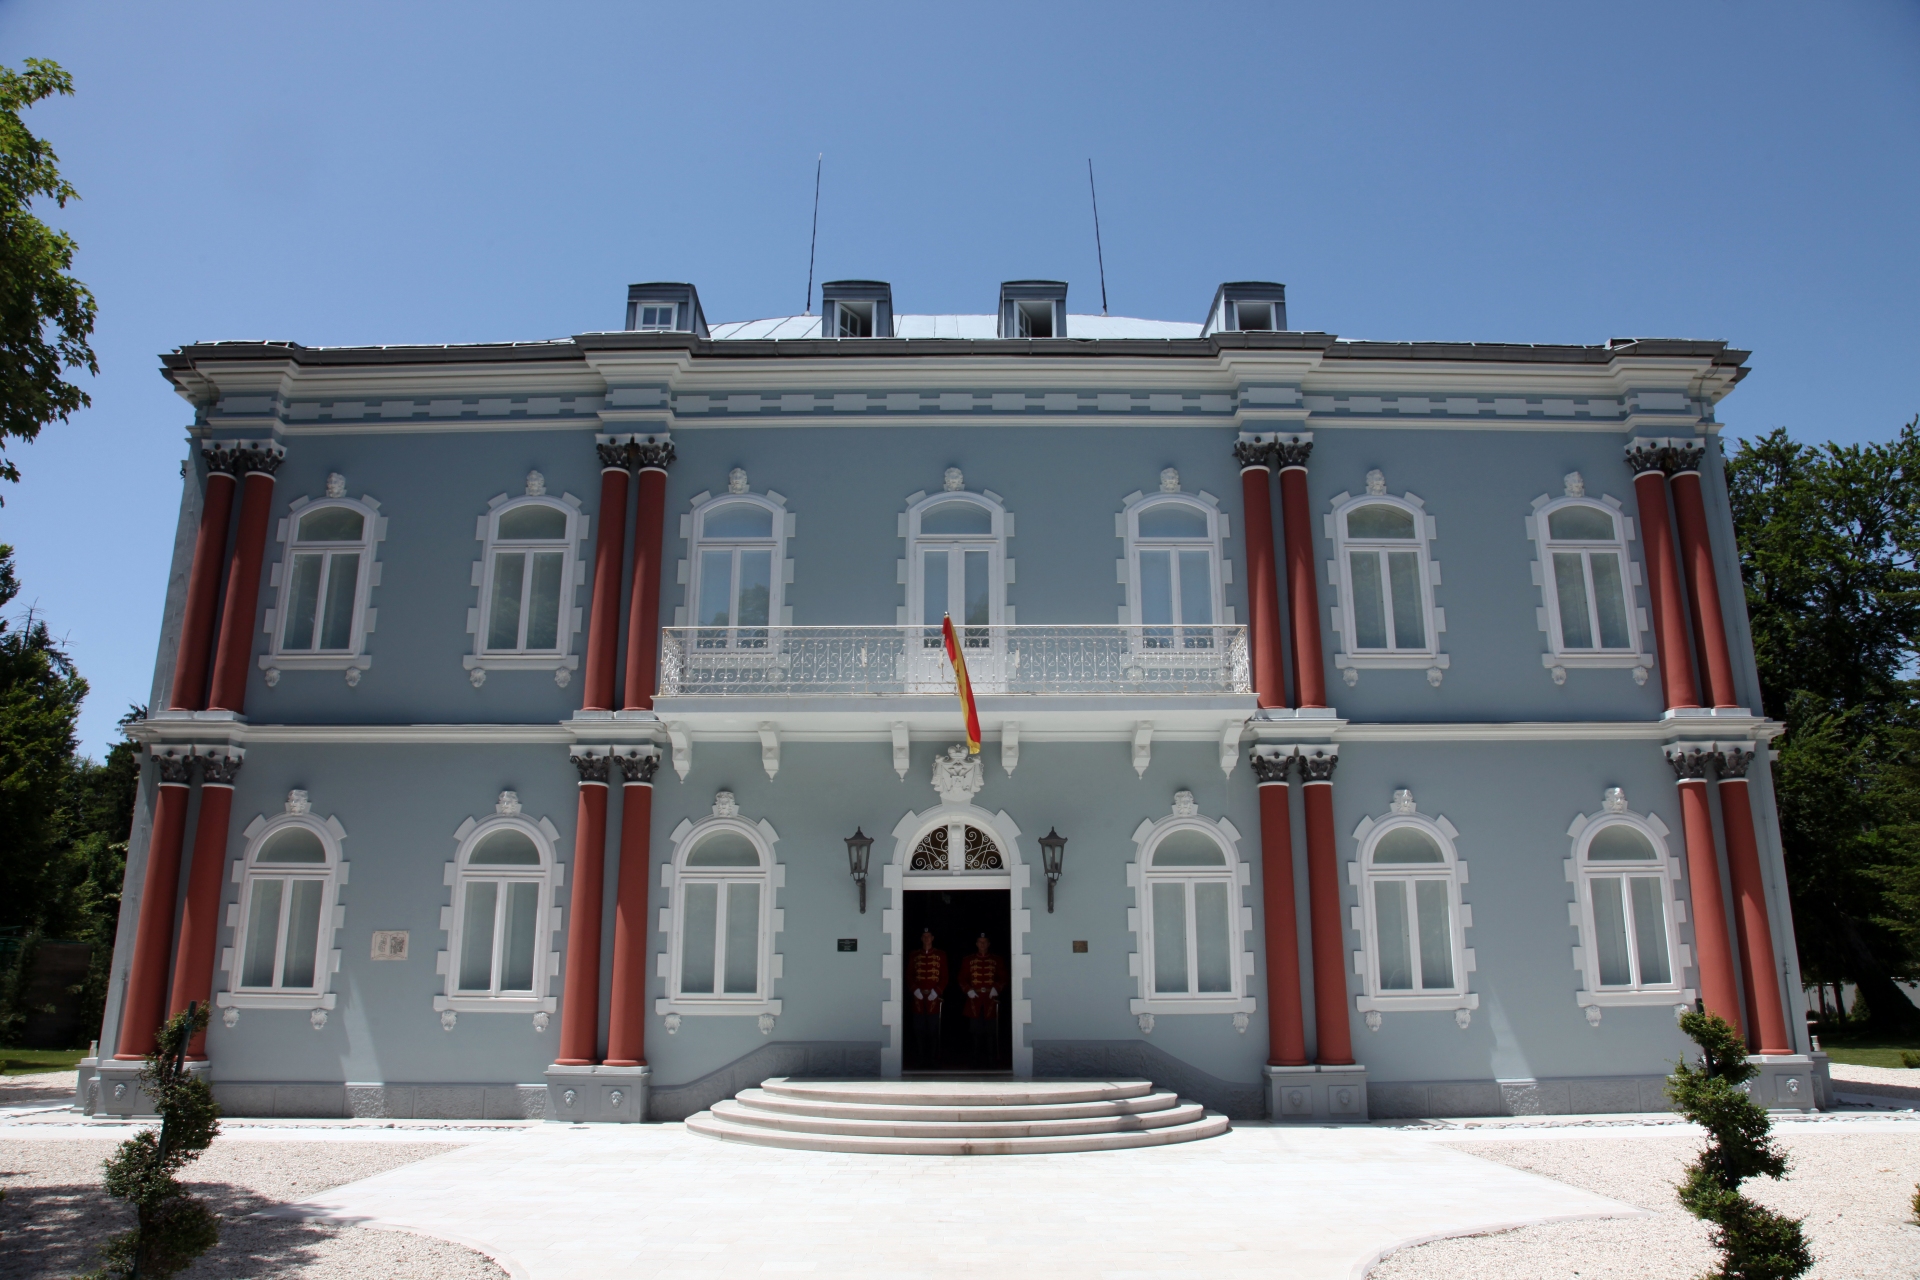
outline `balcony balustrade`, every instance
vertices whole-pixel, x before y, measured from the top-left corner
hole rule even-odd
[[[951,694],[956,686],[938,628],[891,626],[788,626],[765,628],[662,627],[661,697],[796,697]],[[980,695],[1102,695],[1216,696],[1251,694],[1247,630],[1245,626],[1015,625],[958,627],[973,688]]]

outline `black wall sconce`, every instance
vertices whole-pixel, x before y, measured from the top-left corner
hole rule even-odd
[[[1047,885],[1047,909],[1050,914],[1054,912],[1054,894],[1055,886],[1061,875],[1067,838],[1060,836],[1054,828],[1050,826],[1049,833],[1039,839]]]
[[[860,914],[866,912],[866,890],[869,862],[873,839],[865,836],[861,827],[857,826],[855,835],[844,838],[847,848],[850,873],[858,885]]]

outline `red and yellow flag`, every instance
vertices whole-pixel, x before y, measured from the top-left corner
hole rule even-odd
[[[954,670],[957,690],[963,710],[969,754],[976,755],[980,753],[981,733],[976,704],[963,654],[950,615],[943,618],[943,634],[946,654]]]

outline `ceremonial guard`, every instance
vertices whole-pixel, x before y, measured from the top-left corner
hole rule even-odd
[[[961,966],[960,980],[966,999],[964,1014],[968,1021],[971,1058],[975,1066],[992,1066],[997,1060],[997,1040],[1001,993],[1006,984],[1006,967],[999,957],[990,953],[991,941],[984,932],[977,937],[975,953],[966,957]]]
[[[936,1065],[939,1055],[944,994],[949,981],[948,959],[945,953],[934,949],[935,938],[931,930],[922,930],[920,948],[909,955],[907,979],[912,998],[913,1029],[921,1058],[926,1065]]]

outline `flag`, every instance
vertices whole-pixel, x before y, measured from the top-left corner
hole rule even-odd
[[[969,754],[976,755],[980,752],[981,734],[976,704],[963,654],[950,615],[943,618],[943,634],[946,653],[954,671],[957,690],[963,710]]]

